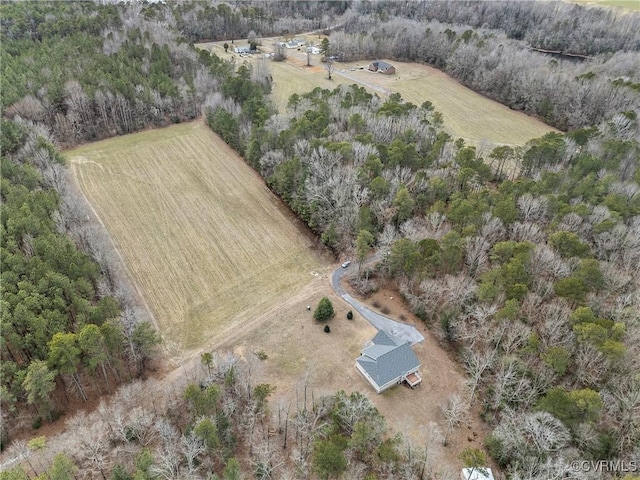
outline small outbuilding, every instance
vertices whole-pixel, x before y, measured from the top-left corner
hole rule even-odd
[[[490,468],[482,467],[475,467],[471,468],[462,468],[461,479],[464,480],[494,480],[494,476],[493,476]]]
[[[244,46],[242,47],[236,47],[234,48],[234,52],[237,54],[248,54],[253,53],[250,47],[251,46]]]
[[[285,47],[289,49],[294,49],[299,48],[305,45],[305,41],[298,39],[292,39],[290,40],[284,44]]]
[[[378,393],[403,382],[407,382],[412,388],[420,384],[422,380],[418,372],[421,363],[413,351],[409,342],[387,332],[380,330],[371,341],[367,343],[356,361],[356,367],[371,384]]]
[[[368,65],[368,70],[370,71],[384,74],[389,75],[396,73],[396,70],[394,66],[386,62],[381,60],[377,60]]]

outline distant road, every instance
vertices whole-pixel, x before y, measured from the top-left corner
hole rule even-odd
[[[382,330],[405,340],[409,341],[412,345],[423,341],[424,337],[415,327],[397,321],[373,311],[349,295],[341,286],[341,280],[347,273],[352,271],[357,266],[354,264],[347,268],[337,267],[331,275],[331,284],[335,291],[339,295],[378,330]]]

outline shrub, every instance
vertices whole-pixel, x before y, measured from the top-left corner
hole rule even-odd
[[[325,333],[330,333],[330,329],[329,325],[325,325],[324,330]]]
[[[506,453],[503,441],[497,436],[492,434],[487,437],[485,441],[485,445],[489,453],[499,466],[506,467],[509,459]]]
[[[559,387],[550,389],[547,393],[538,403],[538,409],[549,412],[571,428],[575,427],[577,424],[585,422],[596,422],[603,407],[603,402],[598,393],[590,389],[586,389],[569,391]]]
[[[331,302],[327,297],[323,297],[320,301],[315,311],[313,316],[315,320],[323,322],[333,318],[334,314],[335,314],[333,306]]]
[[[267,353],[263,350],[259,350],[261,351],[256,352],[256,356],[261,360],[266,360],[268,357]]]
[[[350,309],[347,314],[347,318],[348,320],[352,320],[353,318],[353,313]]]
[[[384,314],[388,314],[390,313],[390,309],[386,306],[384,306],[383,308],[382,306],[381,312]]]

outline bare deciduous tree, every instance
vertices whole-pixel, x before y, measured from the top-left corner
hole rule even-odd
[[[181,467],[180,448],[180,436],[177,430],[164,418],[157,421],[155,425],[156,430],[161,441],[160,454],[156,460],[156,463],[151,467],[151,471],[156,474],[167,480],[178,480],[181,476],[182,471]]]
[[[196,462],[197,457],[207,450],[203,440],[192,432],[187,435],[183,435],[180,440],[181,450],[185,458],[187,466],[187,474],[191,476],[195,474],[199,466]]]
[[[488,253],[490,246],[489,242],[482,237],[471,237],[466,240],[465,261],[465,265],[471,277],[476,278],[477,275],[481,274],[486,270],[488,259]]]
[[[469,419],[469,402],[464,399],[460,394],[453,394],[448,400],[446,404],[440,407],[446,421],[447,428],[443,440],[443,445],[447,447],[452,430],[468,423]]]
[[[465,364],[465,369],[469,375],[470,401],[473,402],[476,391],[482,380],[485,372],[493,365],[495,358],[495,350],[491,350],[484,348],[476,348],[474,349],[468,349],[464,352],[463,357]]]

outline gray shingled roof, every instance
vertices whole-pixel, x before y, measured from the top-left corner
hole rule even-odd
[[[373,64],[377,69],[381,70],[385,70],[391,67],[392,67],[392,65],[386,62],[381,60],[376,60],[378,61],[374,61]]]
[[[360,365],[378,385],[380,387],[419,366],[420,362],[411,348],[410,343],[381,330],[380,330],[372,340],[372,344],[364,349],[361,356],[356,360]]]

